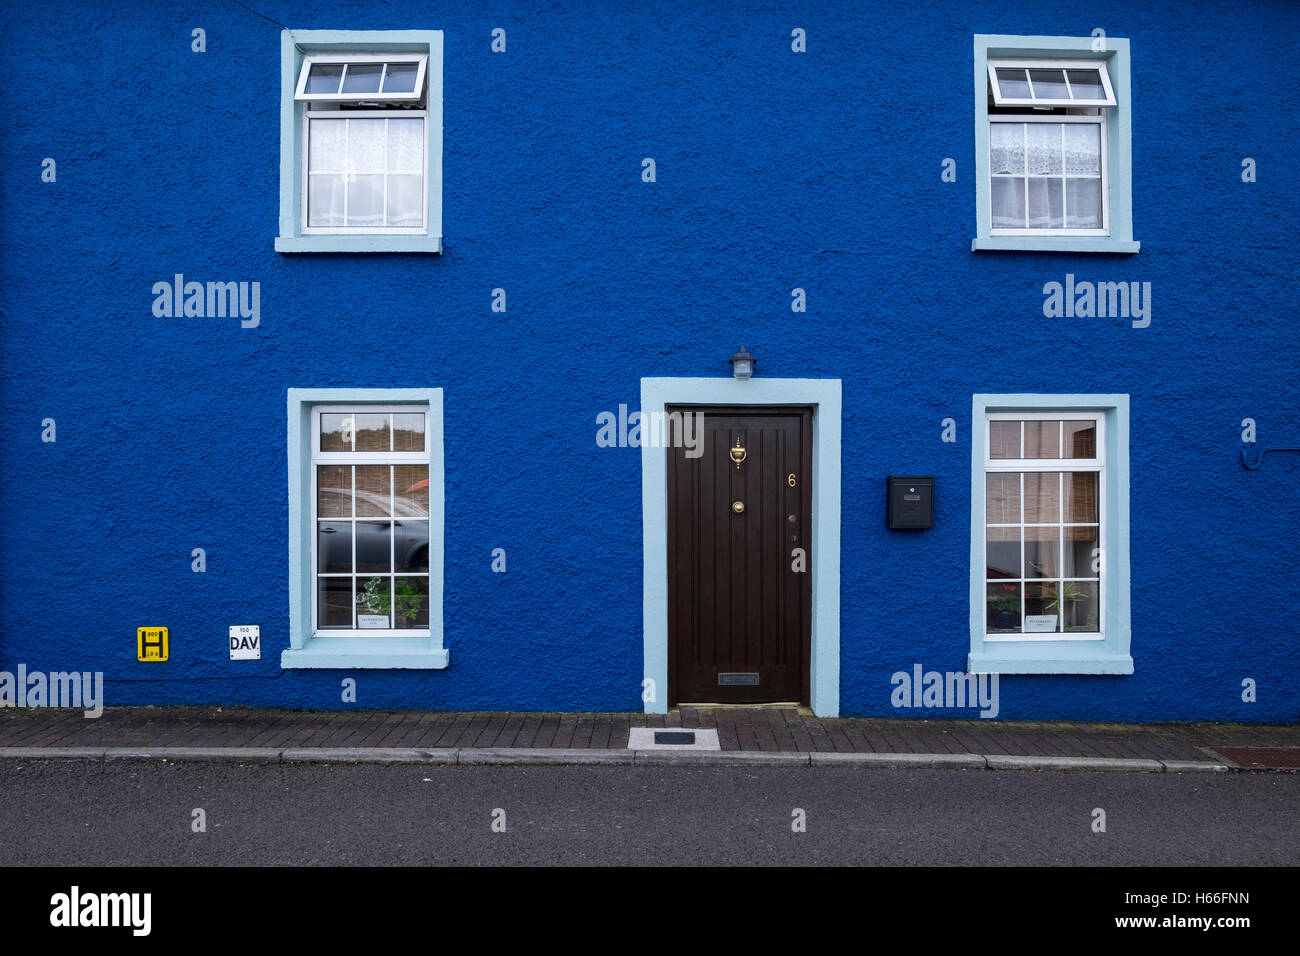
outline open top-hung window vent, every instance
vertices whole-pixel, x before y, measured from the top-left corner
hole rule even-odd
[[[304,57],[295,94],[295,100],[358,106],[398,105],[416,106],[423,102],[428,57],[424,54],[394,54],[379,56],[338,55],[315,54]]]
[[[991,60],[987,61],[990,91],[995,105],[999,107],[1030,107],[1045,108],[1056,107],[1079,108],[1113,107],[1116,101],[1105,64],[1099,61]]]

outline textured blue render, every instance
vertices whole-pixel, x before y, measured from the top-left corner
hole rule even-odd
[[[1285,2],[1192,2],[1146,11],[1128,3],[938,2],[902,9],[814,1],[806,5],[576,4],[297,3],[256,0],[249,5],[294,29],[437,29],[445,31],[444,255],[277,255],[280,27],[229,2],[190,7],[133,2],[12,6],[4,29],[3,362],[0,668],[104,670],[107,703],[234,703],[309,708],[641,710],[641,453],[595,446],[596,413],[637,403],[642,376],[723,376],[738,344],[758,355],[758,376],[843,379],[841,714],[971,717],[972,711],[894,710],[889,675],[912,666],[962,671],[967,651],[972,393],[1115,393],[1131,395],[1133,676],[1023,676],[1001,680],[1001,719],[1296,721],[1300,715],[1300,456],[1270,455],[1255,473],[1239,465],[1241,419],[1256,419],[1261,447],[1300,445],[1294,224],[1300,219],[1300,133],[1277,109],[1277,91],[1291,88],[1300,6]],[[443,387],[446,413],[445,671],[279,671],[288,637],[286,390],[293,387]],[[973,34],[1086,35],[1096,26],[1132,42],[1134,235],[1142,250],[1133,256],[969,251],[975,227],[971,50]],[[229,318],[154,318],[151,286],[178,273],[193,279],[261,282],[261,325],[252,330]],[[1077,279],[1152,282],[1151,327],[1111,318],[1044,319],[1042,285]],[[885,530],[883,482],[889,473],[936,475],[935,528],[910,535]],[[225,631],[230,624],[262,625],[262,661],[229,662]],[[135,629],[169,626],[171,662],[136,663]],[[807,289],[808,314],[790,312],[791,288]],[[339,700],[344,676],[358,679],[356,705]],[[490,52],[492,28],[507,30],[508,53]],[[790,52],[794,27],[808,31],[808,53]],[[1258,161],[1258,183],[1241,182],[1242,158]],[[508,291],[508,313],[489,311],[495,287]],[[1258,703],[1241,702],[1242,679],[1258,681]],[[207,549],[207,573],[189,570],[194,547]],[[658,182],[641,182],[642,158],[656,159]],[[206,29],[207,53],[190,52],[193,28]],[[941,181],[943,158],[957,159],[957,183]],[[57,443],[40,441],[42,419],[57,421]],[[496,547],[508,553],[508,573],[490,573]],[[958,442],[939,440],[946,417],[958,421]],[[43,158],[57,160],[57,182],[40,181]]]

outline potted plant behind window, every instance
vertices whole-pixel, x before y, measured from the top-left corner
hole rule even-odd
[[[1062,630],[1083,629],[1069,623],[1072,619],[1075,605],[1080,602],[1090,600],[1091,595],[1083,590],[1075,582],[1065,581],[1059,593],[1044,604],[1044,610],[1061,614]],[[1089,613],[1088,630],[1095,630],[1096,613]]]
[[[1017,591],[1018,585],[1010,584],[1001,584],[1003,594],[989,597],[988,602],[990,607],[995,613],[994,627],[1001,630],[1016,630],[1020,624],[1020,612],[1021,608],[1020,597]]]
[[[423,595],[409,580],[403,579],[397,585],[395,607],[391,589],[386,578],[376,576],[367,581],[363,593],[357,596],[358,603],[364,603],[371,615],[358,615],[358,624],[362,627],[412,627],[423,603]],[[373,617],[376,623],[362,623],[361,617]],[[395,610],[396,620],[391,616]]]

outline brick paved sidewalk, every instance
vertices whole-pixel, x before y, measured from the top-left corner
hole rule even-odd
[[[996,754],[1049,757],[1144,758],[1158,760],[1206,760],[1206,748],[1300,748],[1300,725],[1206,724],[1117,724],[873,718],[822,719],[794,707],[728,708],[682,707],[668,714],[369,711],[325,712],[203,707],[107,708],[99,719],[86,719],[80,711],[0,709],[0,747],[154,747],[371,748],[536,748],[625,749],[631,727],[717,728],[722,751],[965,754]]]

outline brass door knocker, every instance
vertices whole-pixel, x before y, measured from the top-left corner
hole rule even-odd
[[[742,446],[739,435],[736,439],[735,446],[730,451],[731,460],[736,463],[737,470],[739,470],[742,463],[746,460],[747,450]]]

